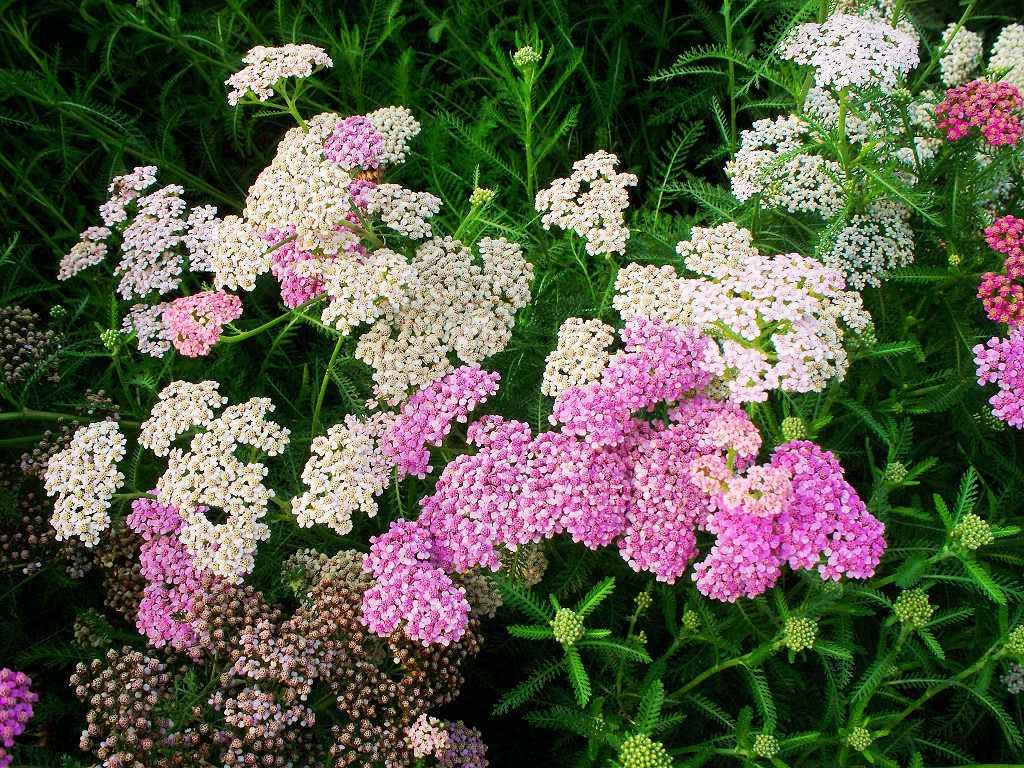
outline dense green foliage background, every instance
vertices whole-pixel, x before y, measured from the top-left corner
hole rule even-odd
[[[236,212],[252,179],[267,164],[288,121],[228,107],[223,82],[250,46],[295,41],[323,46],[336,66],[309,81],[300,109],[358,114],[389,103],[409,106],[424,125],[401,181],[442,197],[441,228],[454,232],[469,211],[468,194],[477,185],[497,189],[497,201],[471,228],[524,241],[537,273],[532,304],[520,314],[511,345],[487,366],[503,373],[502,389],[486,409],[543,425],[551,403],[538,393],[544,362],[562,319],[572,315],[614,317],[609,305],[616,264],[604,259],[582,261],[535,222],[532,194],[586,153],[605,147],[641,178],[631,211],[630,260],[675,263],[674,246],[694,224],[732,219],[751,227],[763,247],[814,252],[819,234],[801,223],[743,208],[722,187],[722,165],[751,121],[792,109],[792,95],[778,83],[769,52],[786,26],[819,13],[819,0],[755,0],[733,3],[652,1],[394,2],[9,0],[0,4],[0,205],[0,303],[30,306],[46,318],[52,304],[67,307],[57,384],[35,376],[11,396],[19,405],[52,412],[73,409],[87,386],[113,392],[127,420],[144,418],[160,386],[175,378],[216,378],[231,402],[255,395],[271,396],[294,436],[288,454],[273,463],[271,486],[295,489],[308,450],[310,418],[332,346],[313,325],[298,322],[285,334],[219,348],[208,359],[150,361],[126,350],[112,357],[100,341],[100,330],[119,327],[122,309],[110,296],[109,265],[68,284],[54,281],[58,261],[93,218],[109,177],[139,163],[160,166],[162,181],[181,183],[193,200]],[[888,528],[889,551],[875,580],[828,591],[815,579],[790,574],[765,598],[727,606],[701,599],[689,581],[653,588],[654,606],[636,620],[659,667],[596,658],[590,675],[610,728],[626,733],[642,690],[660,676],[666,692],[661,736],[682,765],[707,740],[726,752],[745,736],[745,717],[776,726],[789,765],[861,764],[834,740],[784,741],[804,732],[840,733],[858,699],[874,695],[879,710],[895,710],[938,685],[935,695],[883,741],[890,765],[1022,764],[1024,709],[999,686],[1000,666],[963,684],[945,685],[1022,620],[1024,544],[1009,534],[975,556],[935,558],[949,543],[933,494],[943,497],[956,517],[972,509],[1006,533],[1023,523],[1021,436],[983,421],[988,394],[976,385],[970,347],[995,333],[974,296],[977,274],[995,265],[981,238],[983,173],[963,171],[952,185],[952,156],[913,197],[917,264],[866,295],[879,345],[859,350],[846,381],[819,395],[777,397],[751,410],[769,446],[780,441],[779,421],[788,414],[805,416],[814,438],[841,457],[849,479]],[[90,654],[72,643],[71,625],[84,606],[102,607],[101,585],[93,575],[80,584],[49,567],[37,575],[0,574],[0,664],[30,670],[43,697],[22,754],[25,765],[86,765],[76,746],[82,712],[65,685],[71,665]],[[482,728],[494,765],[562,765],[599,748],[582,715],[547,708],[573,705],[572,687],[558,679],[521,709],[490,715],[503,696],[551,653],[551,647],[510,637],[503,626],[521,619],[509,603],[485,629],[486,646],[468,669],[466,689],[449,713]],[[616,591],[593,615],[593,624],[625,633],[648,578],[630,572],[614,552],[591,552],[562,540],[546,547],[551,566],[537,593],[573,602],[604,575],[616,576]],[[360,547],[423,494],[430,482],[409,480],[349,537],[283,526],[261,550],[254,582],[282,601],[290,599],[279,575],[281,559],[299,547]],[[825,648],[791,662],[781,653],[746,671],[725,670],[689,696],[687,681],[730,658],[749,653],[775,636],[788,610],[821,617]],[[888,607],[900,587],[925,585],[939,610],[929,641],[916,638],[900,658],[888,654],[894,633]],[[319,422],[329,425],[360,409],[369,391],[367,370],[348,354],[334,368]],[[526,43],[550,52],[524,119],[519,81],[508,53]],[[969,4],[935,1],[906,3],[928,47]],[[971,0],[971,27],[990,33],[1023,14],[1016,0]],[[0,420],[0,447],[13,461],[46,425]],[[246,328],[280,313],[274,291],[265,285],[246,302]],[[918,682],[899,688],[879,680],[893,662]],[[698,612],[701,630],[686,636],[678,630],[684,610]],[[916,88],[927,86],[936,49],[925,48]],[[911,470],[906,480],[893,483],[884,470],[897,461]],[[116,640],[142,643],[129,625],[118,625]],[[733,758],[708,752],[709,765],[727,764]],[[140,465],[137,488],[155,479]]]

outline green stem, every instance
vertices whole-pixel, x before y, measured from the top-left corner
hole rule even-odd
[[[728,659],[706,669],[681,687],[670,694],[669,698],[673,699],[682,696],[711,677],[730,668],[747,664],[752,661],[759,660],[762,656],[776,647],[780,641],[776,638],[772,638],[746,654]]]
[[[320,299],[316,297],[293,309],[251,330],[231,335],[221,336],[218,343],[223,344],[228,344],[239,343],[255,336],[281,323],[290,318],[297,318],[301,315],[301,311],[307,308]]]
[[[329,361],[323,377],[312,417],[311,432],[311,439],[318,434],[320,413],[325,396],[329,381],[329,377],[344,339],[344,336],[339,335],[337,339]]]
[[[90,423],[98,420],[92,416],[44,411],[39,411],[31,409],[24,409],[20,411],[0,413],[0,422],[9,421],[30,421],[47,422],[70,421],[81,423]],[[138,427],[138,421],[120,420],[119,425],[129,428]]]
[[[736,146],[737,109],[736,105],[735,68],[733,52],[734,47],[733,40],[733,25],[731,15],[731,0],[723,0],[722,11],[724,22],[725,39],[727,51],[727,67],[729,98],[729,133],[730,151]]]
[[[977,3],[977,0],[971,0],[955,26],[947,41],[934,53],[928,66],[925,70],[919,73],[914,83],[912,90],[915,93],[923,82],[924,83],[938,65],[949,46],[972,13]]]

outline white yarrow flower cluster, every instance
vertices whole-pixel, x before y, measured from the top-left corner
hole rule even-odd
[[[136,304],[131,307],[127,316],[123,319],[121,329],[125,334],[134,333],[139,351],[152,357],[161,358],[168,352],[171,346],[170,335],[164,325],[161,317],[164,310],[169,306],[168,301],[153,305]]]
[[[894,28],[885,22],[843,13],[834,13],[822,24],[810,23],[798,25],[780,47],[781,58],[812,67],[816,86],[829,86],[837,91],[847,87],[878,87],[884,90],[893,90],[902,78],[919,64],[918,42],[905,32]]]
[[[840,165],[834,161],[810,153],[808,146],[812,140],[811,127],[796,115],[756,120],[750,129],[742,131],[740,147],[725,169],[735,197],[743,202],[760,195],[764,207],[784,209],[792,213],[815,213],[828,220],[844,206],[843,184],[845,176]]]
[[[275,85],[285,78],[305,78],[313,74],[314,68],[333,67],[333,62],[324,49],[310,44],[289,44],[279,47],[255,46],[242,59],[247,66],[232,75],[224,82],[229,87],[228,102],[233,107],[250,92],[261,102],[271,98]]]
[[[798,392],[822,391],[830,379],[843,377],[848,367],[843,327],[860,331],[871,321],[857,293],[846,290],[842,274],[800,254],[761,255],[751,244],[750,233],[731,225],[714,228],[694,228],[691,239],[677,246],[687,268],[704,276],[696,279],[680,278],[671,266],[660,267],[631,264],[619,271],[613,304],[625,321],[638,317],[657,317],[681,327],[694,327],[717,339],[720,357],[709,361],[708,370],[720,378],[732,401],[764,401],[771,389]],[[723,243],[722,237],[735,237],[735,247],[742,259]]]
[[[269,469],[260,462],[243,462],[235,456],[235,449],[240,445],[250,446],[272,457],[281,453],[288,442],[289,430],[265,418],[275,408],[268,398],[257,398],[226,408],[217,416],[200,425],[193,423],[209,412],[211,404],[220,400],[206,381],[199,385],[208,399],[194,410],[186,401],[188,388],[175,381],[173,392],[161,401],[166,405],[149,427],[147,439],[163,451],[169,437],[193,426],[200,426],[203,430],[192,437],[187,450],[172,448],[167,452],[168,468],[158,481],[156,491],[162,502],[176,507],[183,520],[181,539],[196,560],[197,566],[229,581],[238,581],[252,570],[258,543],[269,537],[269,527],[262,521],[273,492],[263,484]],[[212,522],[206,515],[208,508],[222,510],[227,518],[221,523]],[[178,404],[183,410],[176,419],[173,410]]]
[[[163,458],[169,454],[173,441],[190,430],[209,424],[216,416],[216,412],[226,405],[228,399],[219,394],[219,382],[211,380],[192,382],[181,380],[170,383],[158,395],[158,401],[151,411],[149,418],[140,425],[139,444]]]
[[[409,109],[403,106],[387,106],[370,113],[366,116],[383,138],[383,146],[380,153],[379,162],[383,165],[395,165],[404,162],[408,154],[410,141],[419,134],[421,126]]]
[[[901,268],[913,263],[915,254],[914,247],[913,230],[910,225],[910,211],[902,204],[886,199],[880,199],[873,202],[864,213],[853,216],[845,227],[840,231],[832,248],[824,257],[824,263],[846,275],[848,286],[859,291],[868,286],[878,286],[888,271]]]
[[[556,347],[547,356],[541,391],[546,396],[557,397],[570,388],[583,386],[600,378],[601,372],[607,367],[610,357],[609,350],[616,336],[612,327],[596,319],[587,320],[577,317],[569,317],[559,328]]]
[[[942,41],[947,47],[939,62],[942,83],[948,87],[958,86],[972,79],[980,65],[983,51],[982,37],[978,34],[962,27],[958,30],[956,23],[951,23],[943,32]]]
[[[254,290],[257,277],[271,269],[271,246],[260,235],[260,231],[250,223],[239,216],[229,215],[221,221],[209,250],[209,265],[213,274],[213,283],[217,289],[239,289],[247,291]]]
[[[1018,87],[1024,89],[1024,25],[1017,23],[1012,23],[1003,28],[993,44],[990,54],[988,69],[992,72],[1005,72],[1000,79]]]
[[[368,192],[367,214],[379,215],[384,224],[395,231],[411,239],[418,240],[433,236],[429,220],[440,211],[441,200],[430,193],[412,191],[397,184],[385,183],[373,186]]]
[[[115,421],[102,421],[85,426],[76,431],[67,448],[55,454],[49,459],[44,477],[44,487],[48,496],[57,496],[50,522],[56,532],[56,538],[61,541],[76,537],[89,547],[96,545],[102,532],[110,526],[109,506],[111,498],[124,481],[124,475],[117,469],[117,465],[126,455],[126,440]]]
[[[629,203],[627,188],[638,184],[638,177],[633,174],[616,172],[618,157],[602,150],[587,156],[573,164],[573,172],[569,177],[556,179],[550,187],[537,193],[534,207],[542,215],[542,223],[545,229],[555,226],[573,231],[586,241],[586,251],[592,255],[624,252],[629,233],[624,221],[623,212]]]
[[[97,265],[104,260],[108,252],[108,246],[106,242],[112,233],[108,227],[93,227],[88,228],[81,233],[79,240],[61,260],[57,277],[61,281],[66,280],[89,267]]]
[[[450,237],[430,239],[419,246],[411,263],[414,276],[400,307],[384,301],[382,316],[359,338],[354,355],[373,368],[374,394],[378,400],[396,405],[406,399],[411,391],[453,370],[451,355],[466,363],[477,363],[503,349],[508,343],[516,312],[529,302],[533,268],[523,257],[521,245],[501,239],[484,238],[477,244],[481,261],[477,263],[468,247]]]
[[[380,437],[394,418],[393,414],[379,412],[362,421],[349,414],[343,423],[331,427],[326,434],[315,438],[310,447],[310,457],[302,473],[302,479],[307,489],[292,499],[292,508],[299,526],[326,525],[342,536],[352,531],[352,513],[358,510],[370,517],[376,516],[378,509],[376,497],[380,496],[389,484],[392,464],[381,452],[379,446]]]

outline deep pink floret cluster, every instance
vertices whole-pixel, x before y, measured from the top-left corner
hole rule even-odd
[[[373,169],[377,168],[384,148],[384,139],[382,135],[368,118],[360,115],[348,117],[338,123],[333,132],[324,142],[324,156],[329,160],[347,170],[356,168]]]
[[[404,624],[407,635],[423,642],[452,642],[463,634],[467,620],[463,594],[449,576],[476,567],[499,568],[499,547],[513,548],[564,533],[591,549],[615,544],[632,568],[651,572],[661,581],[673,583],[697,555],[697,530],[706,530],[718,536],[714,547],[693,574],[702,593],[725,601],[760,594],[778,579],[784,563],[793,568],[817,568],[822,578],[871,576],[885,548],[882,524],[868,513],[832,455],[809,443],[790,443],[777,450],[769,464],[754,464],[761,438],[752,422],[737,405],[712,400],[700,392],[709,382],[703,366],[707,339],[656,321],[638,318],[623,330],[624,349],[614,356],[598,382],[566,391],[556,400],[552,420],[563,428],[534,435],[527,424],[487,415],[467,427],[467,440],[479,450],[458,456],[443,469],[433,494],[421,500],[422,513],[416,521],[397,521],[388,532],[373,539],[363,568],[378,580],[363,602],[363,621],[379,634],[389,634]],[[666,419],[638,417],[661,402],[667,404]]]
[[[1020,138],[1022,131],[1020,112],[1022,101],[1020,91],[1011,83],[1003,81],[994,83],[983,80],[975,80],[947,90],[943,101],[936,106],[936,115],[939,119],[938,127],[946,132],[948,141],[956,141],[968,135],[976,127],[991,146],[1015,145]]]
[[[13,746],[14,739],[23,733],[27,723],[33,715],[33,706],[38,700],[38,695],[31,691],[31,679],[21,671],[16,672],[6,667],[0,670],[0,768],[5,768],[12,763],[12,756],[6,751]]]
[[[198,655],[197,634],[192,623],[194,598],[201,585],[203,572],[196,568],[192,556],[177,536],[183,523],[175,507],[163,505],[154,499],[142,498],[133,502],[132,511],[126,519],[127,525],[144,539],[140,549],[141,572],[146,582],[136,618],[136,626],[154,647],[168,646],[194,655]]]
[[[428,446],[439,446],[456,422],[465,423],[470,412],[497,392],[500,375],[482,370],[477,364],[462,367],[420,389],[403,406],[397,418],[385,432],[382,439],[382,453],[397,466],[399,478],[412,475],[422,478],[431,471]]]
[[[1000,390],[988,400],[993,407],[993,413],[997,418],[1018,429],[1024,429],[1024,329],[1018,328],[1012,330],[1008,338],[993,337],[983,344],[979,344],[973,348],[979,385],[995,383]]]
[[[221,336],[223,325],[240,317],[242,313],[242,303],[239,297],[222,291],[207,291],[176,299],[162,313],[162,322],[175,349],[187,357],[207,356]]]
[[[1009,277],[1018,279],[1024,276],[1024,219],[1011,215],[1007,215],[997,218],[991,225],[985,229],[985,239],[989,246],[998,253],[1005,254],[1004,267]]]
[[[282,301],[287,308],[296,308],[323,292],[324,288],[323,282],[318,278],[296,274],[294,268],[296,264],[317,258],[312,252],[303,251],[299,249],[295,240],[282,242],[295,234],[295,228],[291,226],[285,229],[272,228],[265,233],[264,238],[269,244],[276,247],[271,253],[271,272],[279,282]]]

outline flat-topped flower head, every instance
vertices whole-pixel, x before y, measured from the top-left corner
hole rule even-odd
[[[272,97],[276,85],[282,80],[288,78],[306,78],[313,74],[314,70],[333,66],[333,62],[324,49],[310,44],[289,44],[278,47],[255,46],[243,56],[244,68],[230,76],[225,82],[229,89],[227,102],[233,106],[250,94],[259,101],[266,101]]]
[[[948,142],[957,141],[972,133],[972,129],[976,129],[989,145],[997,147],[1016,144],[1020,140],[1022,133],[1021,115],[1022,99],[1019,89],[1007,81],[994,83],[983,80],[974,80],[966,84],[947,90],[944,99],[935,108],[939,128],[945,131]]]
[[[162,315],[162,322],[170,342],[178,352],[188,357],[198,357],[208,355],[220,337],[223,325],[240,317],[242,312],[241,300],[237,296],[220,291],[207,291],[176,299],[167,306]]]

